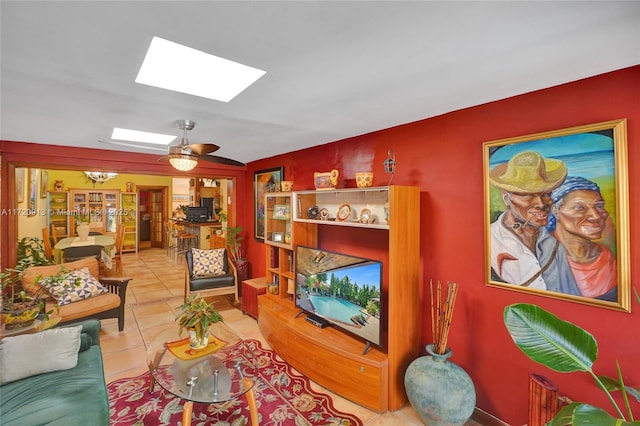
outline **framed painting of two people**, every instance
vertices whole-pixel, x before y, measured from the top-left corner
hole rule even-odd
[[[628,169],[626,131],[626,119],[610,121],[483,143],[485,210],[485,269],[487,285],[618,310],[630,311],[631,295],[629,256]]]

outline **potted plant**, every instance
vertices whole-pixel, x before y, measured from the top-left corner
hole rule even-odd
[[[21,289],[20,280],[20,271],[8,269],[0,274],[0,285],[2,288],[2,302],[1,306],[2,320],[7,329],[20,328],[29,326],[33,323],[44,307],[44,301],[45,293],[40,297],[27,295],[25,291]]]
[[[8,269],[0,274],[0,285],[2,297],[1,302],[0,309],[5,327],[8,329],[28,327],[41,315],[44,320],[48,320],[50,315],[54,312],[59,310],[59,306],[56,303],[51,310],[46,311],[46,300],[49,296],[48,292],[44,287],[40,287],[33,293],[29,294],[22,288],[21,281],[22,270],[14,269]],[[60,273],[46,278],[48,280],[54,282],[62,282],[66,277],[66,272],[63,266]],[[68,285],[75,286],[81,282],[79,277]],[[38,276],[35,281],[39,281],[44,277]]]
[[[226,238],[232,260],[236,263],[239,261],[246,260],[243,249],[242,244],[244,237],[242,234],[243,230],[242,226],[231,226],[227,227]]]
[[[208,345],[209,327],[216,322],[222,322],[223,318],[216,309],[198,294],[193,294],[186,297],[185,301],[179,308],[179,312],[176,317],[178,324],[180,335],[186,329],[189,333],[190,346],[194,349],[202,349]]]
[[[78,212],[74,217],[76,224],[76,231],[81,241],[86,241],[88,237],[90,230],[90,215],[84,212]]]
[[[178,219],[184,219],[186,218],[187,210],[189,206],[187,205],[179,205],[175,210],[175,217]]]
[[[221,223],[222,227],[222,231],[224,231],[227,229],[228,223],[228,217],[225,211],[222,210],[217,213],[216,214],[217,220]]]
[[[248,262],[246,258],[243,246],[243,241],[244,239],[242,226],[228,226],[226,232],[227,245],[229,248],[231,259],[236,267],[238,272],[238,279],[241,281],[245,279],[248,272]]]
[[[640,402],[640,389],[635,389],[624,385],[619,364],[617,367],[618,379],[596,375],[591,368],[598,354],[597,342],[591,334],[579,327],[563,320],[535,305],[529,304],[515,304],[506,307],[504,311],[504,323],[514,342],[529,358],[555,371],[567,373],[581,371],[586,372],[592,376],[597,386],[604,391],[616,411],[617,419],[602,409],[582,402],[573,402],[563,407],[549,424],[553,426],[572,425],[596,425],[605,426],[640,425],[640,421],[634,421],[629,401],[630,395]],[[612,396],[612,391],[621,391],[628,419]]]
[[[52,263],[46,256],[42,240],[36,237],[23,237],[18,242],[17,256],[18,260],[15,268],[6,270],[0,274],[0,285],[2,300],[0,308],[5,326],[9,329],[26,327],[32,324],[41,312],[47,317],[51,312],[45,312],[45,300],[48,294],[42,287],[35,295],[29,295],[21,288],[21,273],[28,267],[35,266],[48,265]]]

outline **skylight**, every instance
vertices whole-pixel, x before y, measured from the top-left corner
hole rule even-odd
[[[228,102],[265,74],[265,71],[241,64],[157,37],[153,38],[135,82],[224,102]]]
[[[113,140],[121,140],[126,141],[147,143],[163,145],[168,145],[178,136],[172,135],[158,134],[134,130],[119,128],[114,128],[111,138]]]

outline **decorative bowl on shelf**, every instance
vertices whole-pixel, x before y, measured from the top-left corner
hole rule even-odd
[[[269,283],[267,287],[270,294],[277,295],[279,294],[279,284],[277,283]]]
[[[368,187],[372,186],[374,173],[372,172],[359,172],[355,173],[356,181],[357,188]]]
[[[316,190],[335,189],[337,185],[338,181],[339,171],[334,169],[329,172],[314,172],[314,183]]]

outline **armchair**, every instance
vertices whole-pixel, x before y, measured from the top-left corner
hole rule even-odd
[[[93,276],[99,279],[100,283],[108,289],[107,293],[102,294],[61,306],[59,311],[62,323],[75,322],[84,319],[93,318],[97,319],[118,318],[118,329],[123,332],[125,316],[125,302],[127,286],[131,278],[125,277],[99,277],[99,261],[94,257],[90,257],[71,262],[47,266],[29,267],[23,271],[21,281],[22,286],[27,293],[33,294],[37,292],[39,285],[36,280],[39,276],[46,277],[60,273],[63,267],[66,272],[87,267]],[[47,309],[51,308],[56,301],[47,302]]]
[[[233,294],[236,305],[239,301],[238,294],[238,286],[237,271],[235,265],[229,259],[227,248],[208,250],[192,249],[185,251],[185,299],[192,293],[198,293],[201,297]],[[222,251],[222,272],[217,274],[213,273],[207,273],[206,275],[198,274],[194,267],[194,251],[198,250],[198,255],[207,255]]]

